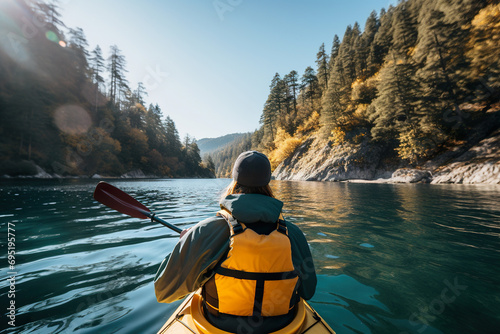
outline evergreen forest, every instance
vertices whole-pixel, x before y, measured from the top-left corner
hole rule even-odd
[[[301,72],[277,73],[270,77],[269,95],[263,106],[259,128],[202,160],[195,139],[188,136],[181,140],[173,120],[163,114],[159,105],[146,103],[147,91],[142,83],[132,88],[127,80],[126,59],[117,45],[110,46],[108,59],[104,59],[100,46],[90,51],[83,29],[64,27],[56,4],[37,0],[1,2],[0,33],[2,40],[0,51],[0,159],[0,175],[16,175],[37,174],[35,164],[49,172],[60,175],[95,175],[117,176],[139,169],[147,175],[167,177],[230,177],[232,163],[240,152],[251,149],[262,151],[269,155],[273,169],[290,156],[310,137],[319,138],[330,146],[372,144],[382,147],[393,162],[417,166],[440,153],[466,143],[499,107],[500,69],[500,3],[490,0],[400,0],[396,5],[370,13],[362,29],[358,21],[346,27],[343,36],[333,35],[330,47],[320,44],[314,63]]]
[[[117,45],[110,46],[109,57],[105,60],[100,45],[91,51],[82,28],[69,28],[62,22],[57,3],[37,0],[0,2],[0,34],[2,38],[0,52],[0,131],[2,138],[0,145],[0,175],[33,175],[38,173],[35,164],[50,173],[62,176],[87,175],[119,176],[130,171],[141,170],[144,174],[162,177],[213,177],[214,167],[210,168],[201,159],[195,139],[188,135],[181,140],[173,120],[169,116],[164,117],[160,105],[146,103],[147,91],[142,83],[132,88],[127,79],[127,67],[126,58]]]
[[[302,74],[293,70],[285,74],[275,73],[270,83],[270,91],[260,118],[261,127],[253,133],[245,145],[237,144],[245,149],[249,147],[267,153],[274,168],[292,154],[308,137],[316,136],[332,147],[336,145],[358,145],[367,142],[380,146],[394,163],[416,166],[442,152],[461,145],[477,133],[477,128],[487,121],[489,114],[499,110],[500,66],[500,4],[496,1],[474,0],[400,0],[397,5],[370,14],[362,29],[357,21],[347,27],[343,36],[334,35],[329,50],[322,44],[317,52],[315,64],[306,68]],[[226,159],[227,155],[220,154],[213,159],[217,167]],[[218,169],[219,176],[230,176],[230,168]],[[235,150],[232,160],[240,153]]]

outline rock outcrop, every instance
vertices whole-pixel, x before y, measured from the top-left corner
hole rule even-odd
[[[430,171],[424,170],[415,169],[407,168],[402,168],[395,171],[392,175],[389,181],[395,183],[410,183],[423,182],[428,183],[432,180],[432,175]]]
[[[500,184],[500,129],[496,129],[486,138],[468,146],[456,147],[439,155],[416,168],[410,168],[385,161],[383,157],[384,149],[365,140],[357,145],[332,146],[331,143],[323,143],[316,138],[310,138],[297,148],[294,154],[281,163],[273,173],[273,177],[278,180],[335,181],[349,181],[356,182],[365,181],[387,183],[410,183],[421,182],[434,184],[441,183],[482,184]]]
[[[141,169],[137,169],[129,172],[122,175],[121,174],[121,178],[145,178],[147,177]]]
[[[53,176],[48,173],[39,166],[37,165],[35,165],[37,172],[37,174],[32,177],[37,178],[53,178]]]
[[[492,184],[500,184],[500,130],[496,130],[490,137],[484,139],[474,146],[445,165],[438,168],[432,180],[432,183],[452,183],[475,184],[481,183]]]
[[[334,146],[332,148],[331,143],[325,143],[316,138],[312,137],[303,142],[292,156],[287,159],[277,167],[273,174],[275,179],[284,180],[330,181],[341,181],[353,179],[366,179],[368,180],[377,178],[390,177],[391,171],[380,167],[383,154],[382,148],[365,141],[358,145]]]

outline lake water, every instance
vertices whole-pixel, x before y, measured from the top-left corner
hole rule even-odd
[[[318,287],[311,303],[337,333],[500,333],[500,186],[490,186],[365,184],[273,181],[272,186],[278,198],[284,201],[285,217],[300,227],[309,241],[318,274]],[[0,296],[2,311],[0,331],[13,333],[155,333],[179,304],[157,304],[154,294],[153,277],[162,259],[171,251],[178,239],[176,233],[156,223],[127,217],[95,202],[91,196],[97,181],[85,180],[3,180],[0,184],[1,287]],[[218,208],[218,196],[229,180],[115,180],[110,182],[127,192],[168,221],[184,228],[213,215]],[[15,268],[7,268],[7,236],[9,222],[15,226]],[[15,327],[8,326],[7,309],[11,300],[16,301]],[[15,297],[9,298],[9,276],[15,276]]]

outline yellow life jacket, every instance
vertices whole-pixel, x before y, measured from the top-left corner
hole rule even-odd
[[[292,262],[291,246],[286,225],[283,220],[276,221],[276,229],[267,235],[257,233],[243,223],[237,221],[225,211],[219,211],[219,215],[225,218],[230,227],[230,246],[226,258],[220,261],[214,271],[215,275],[204,285],[203,294],[206,309],[214,315],[225,314],[239,316],[262,316],[266,317],[283,315],[290,312],[298,300],[297,294],[298,276]]]

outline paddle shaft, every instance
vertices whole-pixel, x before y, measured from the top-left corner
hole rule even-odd
[[[181,233],[183,230],[176,226],[167,222],[164,220],[158,217],[156,217],[154,213],[148,212],[143,211],[144,215],[148,216],[151,220],[160,223],[166,227],[167,227],[178,233]]]

